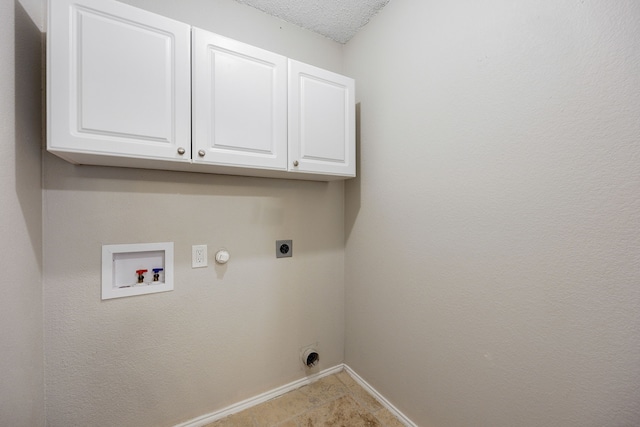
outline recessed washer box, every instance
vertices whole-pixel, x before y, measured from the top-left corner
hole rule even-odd
[[[118,244],[102,246],[102,300],[161,292],[173,291],[173,259],[174,255],[173,242],[164,242],[161,243]]]

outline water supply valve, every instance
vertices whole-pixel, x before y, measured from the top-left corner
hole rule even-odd
[[[160,272],[164,270],[163,268],[154,268],[153,270],[152,268],[153,274],[153,281],[155,282],[159,281]]]
[[[142,275],[148,271],[149,270],[143,269],[145,270],[140,269],[142,270],[136,270],[136,273],[138,277],[137,279],[137,283],[143,283],[144,281],[144,275]]]

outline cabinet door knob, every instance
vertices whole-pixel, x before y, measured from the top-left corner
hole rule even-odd
[[[207,154],[206,153],[205,151],[201,149],[201,150],[198,151],[198,155],[201,157],[203,157]]]
[[[185,154],[185,149],[183,147],[179,147],[177,150],[178,154],[181,155]]]
[[[299,162],[296,160],[293,161],[293,166],[296,167],[299,165]]]

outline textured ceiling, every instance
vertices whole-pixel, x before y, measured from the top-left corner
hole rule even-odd
[[[387,4],[389,0],[235,0],[241,3],[246,4],[267,13],[330,38],[340,43],[345,43],[383,7]]]

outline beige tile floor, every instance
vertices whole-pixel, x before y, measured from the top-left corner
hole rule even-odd
[[[325,377],[313,383],[292,391],[282,396],[210,424],[205,427],[317,427],[321,426],[342,427],[403,427],[404,425],[397,419],[373,397],[369,394],[343,370],[342,372]]]

